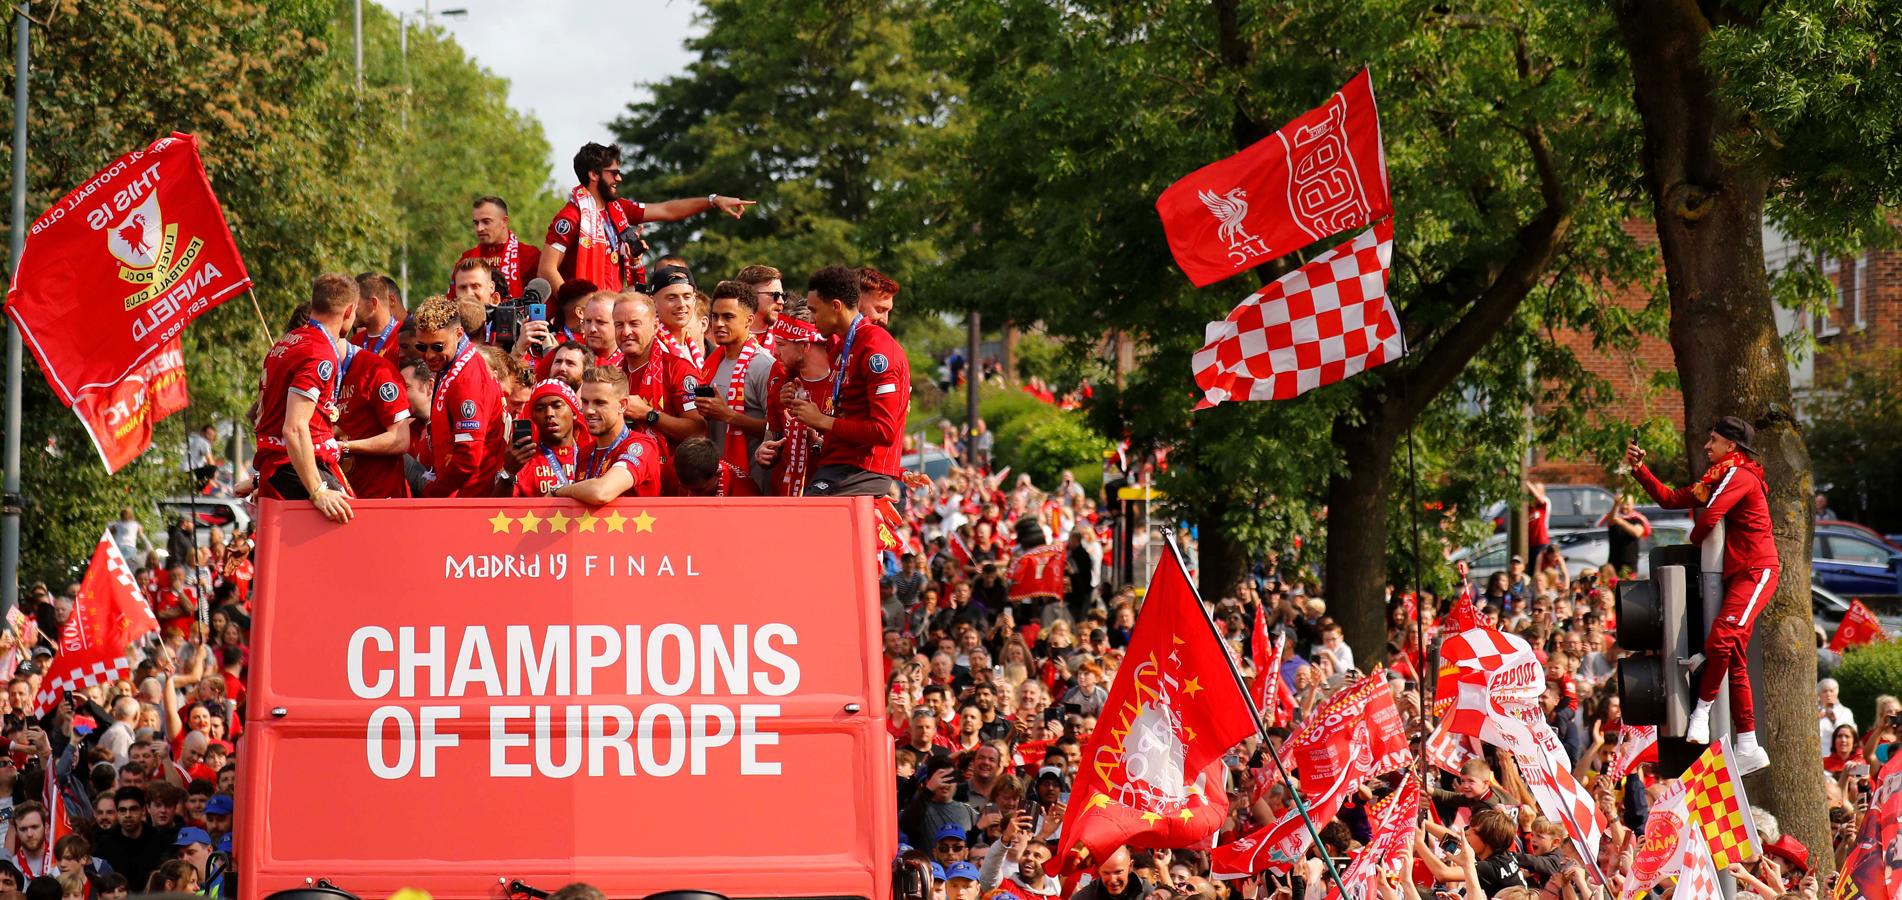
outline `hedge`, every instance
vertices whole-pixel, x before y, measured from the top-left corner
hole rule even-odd
[[[1867,731],[1874,723],[1876,697],[1885,694],[1902,694],[1902,641],[1891,640],[1851,648],[1845,652],[1841,666],[1834,676],[1840,684],[1840,702],[1849,707],[1862,731]]]

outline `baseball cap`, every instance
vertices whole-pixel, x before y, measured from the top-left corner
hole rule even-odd
[[[175,847],[185,847],[197,844],[203,844],[209,847],[214,843],[208,832],[203,829],[195,827],[185,827],[180,830],[174,843]]]
[[[941,826],[936,833],[933,840],[934,844],[950,838],[955,838],[959,840],[965,840],[967,832],[963,827],[953,823]]]
[[[232,835],[228,833],[219,838],[216,848],[217,851],[227,853],[232,852]]]
[[[650,275],[647,284],[651,292],[656,292],[663,288],[677,284],[686,284],[692,286],[694,282],[688,270],[684,267],[671,265],[662,267]]]
[[[979,880],[980,872],[978,867],[968,862],[959,862],[953,864],[945,870],[944,880],[965,879],[975,881]]]
[[[1756,455],[1757,451],[1749,443],[1754,440],[1754,427],[1748,422],[1736,416],[1726,416],[1718,419],[1712,428],[1712,432],[1737,444],[1739,448],[1752,455]]]
[[[206,803],[204,812],[209,815],[232,815],[234,811],[234,802],[232,797],[228,795],[214,795]]]
[[[934,861],[930,863],[930,869],[932,877],[935,881],[941,881],[945,880],[945,870],[942,865]]]

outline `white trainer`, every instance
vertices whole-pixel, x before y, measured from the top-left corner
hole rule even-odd
[[[1767,753],[1759,746],[1753,746],[1747,747],[1738,747],[1736,753],[1740,775],[1747,775],[1768,767],[1771,761]]]
[[[1687,742],[1698,744],[1708,744],[1710,740],[1710,707],[1700,703],[1690,714],[1684,738]]]

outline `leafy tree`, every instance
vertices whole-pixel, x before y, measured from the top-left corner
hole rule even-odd
[[[1818,360],[1818,369],[1833,376],[1821,381],[1804,405],[1816,483],[1836,486],[1827,492],[1836,514],[1886,532],[1902,529],[1902,483],[1894,463],[1894,449],[1902,444],[1902,395],[1894,389],[1902,380],[1902,354],[1892,351],[1833,355]]]
[[[1737,415],[1753,422],[1766,469],[1781,570],[1777,595],[1756,624],[1769,683],[1812,680],[1814,663],[1810,635],[1811,458],[1796,414],[1763,256],[1762,235],[1766,214],[1796,238],[1827,250],[1894,242],[1892,211],[1902,198],[1902,154],[1893,141],[1902,106],[1902,23],[1885,4],[1802,0],[1771,5],[1747,0],[1657,3],[1623,0],[1613,3],[1644,139],[1637,181],[1652,204],[1669,288],[1670,335],[1685,400],[1685,438],[1692,475],[1702,469],[1701,437],[1719,415]],[[1778,815],[1784,830],[1811,847],[1830,844],[1822,775],[1813,766],[1775,765],[1756,777],[1752,792]],[[1809,759],[1818,754],[1812,701],[1801,691],[1765,691],[1760,701],[1765,748],[1775,760]],[[1821,859],[1819,875],[1827,875],[1833,861]]]

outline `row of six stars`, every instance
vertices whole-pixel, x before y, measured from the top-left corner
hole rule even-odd
[[[493,533],[509,533],[511,524],[519,524],[521,533],[539,533],[543,523],[547,524],[550,533],[567,533],[572,525],[577,531],[594,533],[598,524],[606,524],[608,532],[624,532],[627,522],[634,523],[637,532],[652,532],[655,519],[642,509],[635,517],[624,517],[617,511],[611,511],[608,516],[598,517],[586,511],[580,517],[572,517],[558,510],[548,517],[537,516],[533,511],[526,511],[518,517],[512,517],[500,510],[488,520]]]

